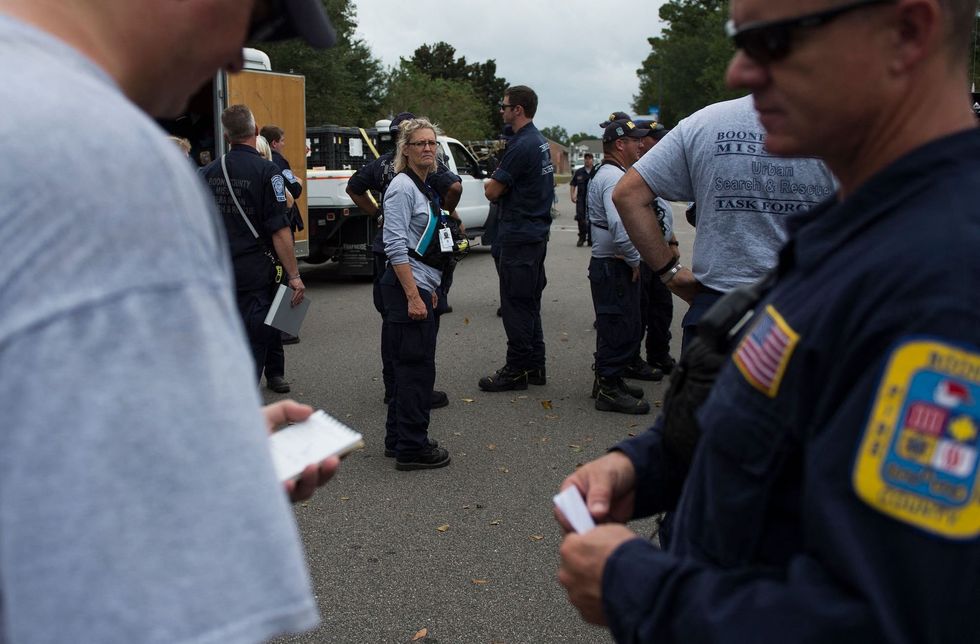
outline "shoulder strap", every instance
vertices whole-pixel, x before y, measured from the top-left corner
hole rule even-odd
[[[230,195],[235,205],[252,234],[257,240],[259,236],[251,222],[246,215],[237,198],[232,187],[226,165],[226,154],[221,156],[221,165],[224,177],[227,184]]]

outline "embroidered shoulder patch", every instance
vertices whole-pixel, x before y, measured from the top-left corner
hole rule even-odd
[[[277,201],[282,202],[286,202],[285,191],[285,181],[281,174],[275,174],[271,180],[275,196]]]
[[[775,398],[791,356],[799,340],[799,336],[782,317],[772,305],[768,305],[742,339],[733,355],[733,360],[747,382],[770,398]]]
[[[853,485],[858,496],[874,508],[898,520],[931,533],[954,539],[971,539],[980,536],[980,492],[977,488],[977,458],[980,436],[980,354],[935,341],[915,340],[900,345],[892,353],[879,387],[869,421],[864,433],[853,470]]]

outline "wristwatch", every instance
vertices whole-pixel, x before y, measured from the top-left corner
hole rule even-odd
[[[668,284],[676,275],[683,267],[679,262],[673,265],[667,272],[660,276],[660,278],[663,284]]]

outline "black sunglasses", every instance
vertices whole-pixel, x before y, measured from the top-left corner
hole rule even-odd
[[[518,104],[505,104],[501,101],[498,105],[498,106],[500,110],[513,109],[521,106]]]
[[[733,20],[727,21],[725,28],[726,34],[733,42],[736,48],[742,50],[750,57],[759,63],[765,64],[783,59],[791,52],[795,34],[798,30],[815,28],[825,25],[841,15],[863,8],[893,3],[897,0],[862,0],[842,5],[823,11],[793,18],[768,22],[751,23],[741,28],[737,28]]]

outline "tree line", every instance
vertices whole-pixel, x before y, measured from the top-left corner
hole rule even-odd
[[[444,42],[420,45],[409,58],[401,58],[397,67],[386,69],[364,41],[356,37],[356,10],[351,0],[321,0],[337,32],[338,45],[324,53],[313,49],[298,41],[265,44],[261,47],[270,57],[274,71],[301,74],[306,78],[306,111],[308,127],[332,124],[346,126],[370,126],[377,120],[405,111],[428,116],[447,132],[460,139],[473,140],[496,138],[503,125],[497,106],[507,85],[506,80],[497,76],[496,61],[470,62],[457,54],[454,47]]]
[[[330,124],[365,126],[404,110],[427,115],[455,137],[465,140],[496,139],[503,126],[497,105],[508,82],[497,74],[496,61],[470,62],[445,41],[421,45],[407,58],[401,58],[397,67],[386,69],[364,41],[356,37],[356,10],[351,0],[322,0],[338,34],[338,45],[324,54],[295,41],[264,45],[275,70],[303,74],[306,78],[308,127]],[[660,122],[669,127],[705,105],[744,94],[725,88],[724,74],[735,49],[723,31],[728,15],[728,0],[668,0],[658,12],[664,26],[660,35],[648,38],[650,52],[637,70],[639,85],[631,106],[636,114],[646,114],[652,106],[660,107]],[[570,134],[560,124],[542,128],[544,136],[565,145],[596,136],[585,132]],[[971,79],[980,90],[977,40],[975,36],[970,60]]]

